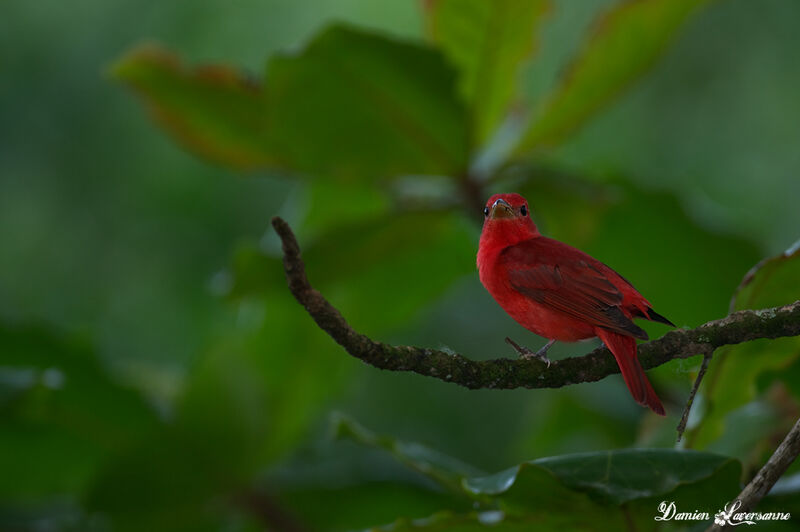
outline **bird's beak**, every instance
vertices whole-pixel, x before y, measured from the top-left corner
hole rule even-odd
[[[497,199],[492,206],[490,212],[490,218],[493,219],[512,218],[515,216],[515,212],[509,203],[502,199]]]

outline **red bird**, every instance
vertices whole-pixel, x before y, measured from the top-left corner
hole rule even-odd
[[[598,336],[614,355],[630,393],[636,401],[663,416],[665,411],[637,358],[636,338],[648,339],[647,333],[633,322],[632,318],[643,318],[675,326],[668,319],[653,311],[649,302],[626,280],[608,266],[577,249],[541,235],[531,218],[527,200],[518,194],[496,194],[489,199],[484,209],[485,220],[481,234],[477,262],[481,282],[503,309],[522,326],[549,341],[542,349],[535,353],[505,338],[524,358],[535,357],[549,363],[545,353],[555,341],[573,342]]]

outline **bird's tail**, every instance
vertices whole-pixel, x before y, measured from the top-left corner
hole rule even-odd
[[[652,387],[637,357],[636,342],[634,338],[603,329],[597,328],[595,332],[613,354],[619,366],[625,382],[633,398],[640,404],[648,407],[661,416],[665,415],[664,407]]]

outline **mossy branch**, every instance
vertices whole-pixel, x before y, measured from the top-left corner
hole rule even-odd
[[[282,241],[284,266],[290,290],[299,303],[305,308],[320,328],[326,332],[351,355],[377,368],[393,371],[408,371],[450,382],[472,389],[556,388],[576,383],[597,381],[620,371],[618,365],[606,347],[600,347],[585,355],[553,361],[549,368],[538,360],[517,359],[471,360],[461,355],[434,349],[411,346],[395,346],[376,341],[352,329],[344,318],[308,281],[298,243],[289,225],[282,218],[274,217],[271,223]],[[685,358],[700,354],[708,355],[721,346],[741,343],[762,338],[774,338],[800,335],[800,300],[790,305],[768,309],[740,311],[692,329],[681,329],[670,331],[661,338],[638,345],[639,359],[645,369],[655,367],[677,358]]]

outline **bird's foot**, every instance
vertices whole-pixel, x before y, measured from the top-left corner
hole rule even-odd
[[[550,359],[546,355],[546,354],[550,347],[554,344],[555,340],[550,340],[547,344],[537,351],[534,352],[523,346],[519,345],[506,336],[505,341],[511,345],[517,352],[520,357],[526,359],[530,359],[534,358],[539,360],[547,365],[549,369],[551,363]]]

